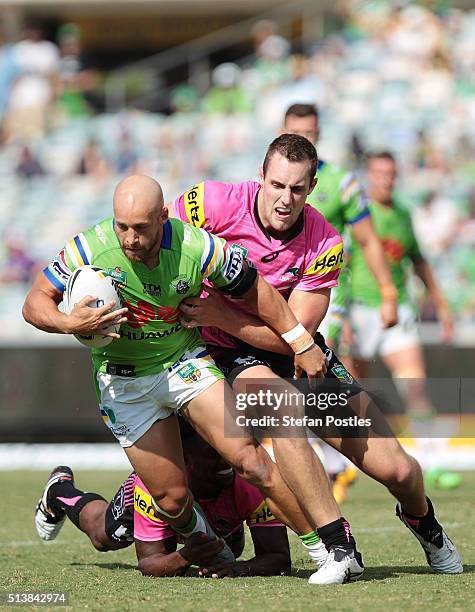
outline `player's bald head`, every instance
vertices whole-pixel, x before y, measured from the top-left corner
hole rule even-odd
[[[160,214],[164,204],[163,193],[160,184],[151,177],[144,175],[131,175],[120,182],[116,188],[113,199],[114,215],[119,217],[125,214],[150,215]]]

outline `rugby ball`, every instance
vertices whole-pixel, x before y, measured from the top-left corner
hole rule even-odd
[[[72,273],[68,280],[63,296],[62,311],[68,314],[74,309],[75,305],[88,295],[96,296],[96,300],[88,305],[96,309],[112,301],[116,302],[112,310],[118,310],[121,306],[121,302],[120,297],[110,276],[106,275],[102,269],[96,266],[87,265],[78,268]],[[88,336],[75,334],[76,339],[84,345],[93,348],[98,348],[108,346],[114,339],[104,335],[94,335]],[[120,325],[110,325],[103,329],[104,333],[114,332],[118,333]]]

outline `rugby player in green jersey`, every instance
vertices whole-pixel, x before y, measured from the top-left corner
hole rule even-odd
[[[130,176],[119,184],[114,195],[114,218],[107,219],[73,238],[38,277],[24,302],[23,315],[28,322],[45,332],[93,335],[112,323],[122,324],[119,334],[110,333],[114,340],[109,346],[92,350],[96,388],[103,419],[125,451],[134,469],[151,493],[156,512],[185,538],[199,531],[214,535],[188,490],[177,421],[174,411],[181,410],[200,434],[242,475],[261,490],[272,512],[299,534],[306,534],[314,528],[305,517],[301,501],[297,501],[264,449],[244,431],[225,436],[225,419],[231,420],[236,398],[208,353],[198,331],[180,325],[178,306],[185,297],[199,294],[205,278],[223,292],[243,298],[257,316],[284,338],[294,352],[296,372],[305,371],[310,378],[325,376],[327,360],[308,332],[300,325],[284,299],[256,273],[239,250],[229,248],[224,241],[205,231],[168,217],[160,185],[148,176]],[[124,307],[112,313],[113,302],[97,309],[88,307],[94,296],[85,296],[67,316],[58,309],[68,277],[77,268],[88,263],[103,268],[119,285]],[[38,509],[53,535],[59,521],[49,507],[40,504]],[[230,559],[223,549],[224,560]]]
[[[434,445],[442,450],[443,439],[431,431],[435,410],[427,394],[425,386],[426,371],[417,326],[416,313],[410,302],[407,287],[407,265],[412,263],[415,272],[423,282],[436,309],[444,340],[450,340],[453,333],[453,319],[447,303],[439,288],[428,263],[421,253],[412,226],[410,214],[394,196],[394,187],[397,176],[396,160],[391,153],[383,151],[368,156],[366,164],[372,218],[375,229],[383,245],[397,291],[398,301],[398,324],[390,329],[382,329],[377,313],[382,301],[380,289],[368,267],[360,247],[357,243],[351,246],[350,268],[352,281],[350,289],[351,309],[350,319],[355,341],[352,351],[355,370],[362,379],[367,376],[369,362],[379,354],[394,378],[399,380],[398,388],[406,402],[412,422],[413,433],[426,458],[434,455]],[[460,474],[430,469],[426,473],[427,480],[442,488],[452,488],[461,483]]]

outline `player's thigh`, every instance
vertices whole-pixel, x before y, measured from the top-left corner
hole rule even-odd
[[[394,378],[413,378],[422,379],[426,377],[426,373],[422,348],[420,344],[413,344],[399,351],[382,355],[382,359]]]
[[[158,498],[170,493],[172,489],[182,490],[187,488],[181,439],[176,415],[172,414],[167,418],[157,421],[131,446],[124,448],[128,458],[133,467],[153,497]]]
[[[414,378],[423,377],[425,373],[424,363],[419,334],[417,325],[416,314],[412,307],[408,304],[401,304],[398,308],[398,324],[395,326],[384,331],[379,351],[382,358],[394,377],[407,378]]]
[[[355,428],[349,427],[331,428],[322,439],[339,451],[368,475],[383,483],[398,481],[407,477],[407,472],[411,470],[411,463],[407,455],[392,431],[385,417],[367,393],[363,391],[357,395],[350,398],[348,404],[349,411],[355,416],[368,421],[369,425]]]
[[[237,468],[242,454],[249,448],[255,449],[257,444],[246,427],[236,426],[236,420],[240,412],[236,406],[236,397],[231,388],[225,380],[221,379],[217,381],[188,402],[182,408],[182,412],[201,436],[212,446],[217,450],[224,459]]]

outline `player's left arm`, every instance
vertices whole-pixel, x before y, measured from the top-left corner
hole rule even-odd
[[[454,323],[452,314],[447,301],[443,295],[440,289],[429,264],[422,256],[413,261],[414,269],[416,273],[421,279],[427,289],[428,293],[436,308],[438,319],[442,327],[442,340],[449,341],[453,338],[454,330]]]
[[[381,242],[374,229],[371,217],[367,215],[351,225],[355,239],[357,240],[361,247],[366,261],[378,284],[382,295],[381,314],[382,323],[384,328],[388,328],[394,326],[397,322],[397,290],[393,282],[390,268]]]
[[[255,556],[247,561],[238,561],[233,563],[220,565],[207,568],[201,570],[202,574],[214,578],[236,577],[249,576],[265,576],[289,574],[291,569],[291,562],[290,551],[286,528],[284,526],[260,527],[252,527],[250,530],[253,541]]]

